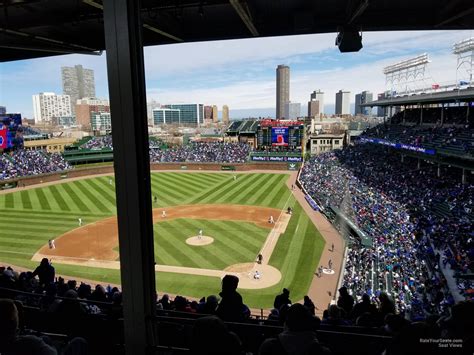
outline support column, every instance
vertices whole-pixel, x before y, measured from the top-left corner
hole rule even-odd
[[[401,162],[404,163],[405,155],[403,154],[401,154]]]
[[[442,104],[441,109],[441,125],[443,125],[444,117],[444,104]]]
[[[420,169],[421,167],[421,159],[418,158],[417,167],[417,169]]]
[[[470,106],[470,102],[468,102],[467,105],[466,120],[466,124],[469,124],[469,118]]]
[[[114,164],[116,183],[117,210],[123,301],[125,348],[127,355],[137,354],[143,355],[149,352],[151,347],[155,345],[155,334],[153,325],[155,284],[154,252],[148,136],[144,66],[142,40],[142,29],[139,0],[104,0],[104,24],[108,80],[112,118],[112,134],[114,146]]]
[[[438,178],[441,177],[441,165],[442,164],[438,163],[437,172],[437,176]]]
[[[421,105],[420,116],[420,125],[423,124],[423,105]]]
[[[463,168],[462,171],[462,184],[466,184],[467,177],[466,174],[466,169]]]

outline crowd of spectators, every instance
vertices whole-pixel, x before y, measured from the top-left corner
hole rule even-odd
[[[112,135],[107,135],[105,136],[101,136],[93,137],[85,143],[80,146],[81,149],[100,150],[108,149],[111,150],[113,149],[112,139]]]
[[[359,298],[365,293],[374,299],[381,291],[393,294],[397,311],[412,313],[415,318],[421,314],[441,312],[454,301],[446,288],[446,281],[439,265],[440,253],[444,255],[451,268],[460,274],[474,271],[474,244],[472,238],[472,215],[474,186],[470,183],[462,184],[459,170],[456,175],[446,171],[438,178],[436,166],[428,164],[418,167],[417,160],[408,158],[402,162],[399,154],[376,144],[359,144],[340,151],[330,152],[311,158],[302,170],[300,179],[307,192],[324,208],[337,208],[354,222],[359,229],[374,241],[372,248],[355,243],[348,253],[343,284],[350,287]],[[469,281],[461,281],[463,296],[470,297],[468,292],[472,292]],[[439,215],[438,207],[447,200],[449,215]],[[428,267],[433,261],[434,271]]]
[[[71,169],[71,166],[63,159],[62,155],[55,153],[50,154],[40,150],[17,150],[15,151],[1,154],[0,159],[0,180],[6,180],[24,176],[28,176],[63,171]]]
[[[189,144],[164,150],[158,149],[150,149],[150,158],[151,162],[209,162],[232,163],[242,163],[246,162],[251,149],[249,145],[242,143],[205,142],[196,142]]]
[[[341,344],[324,344],[318,339],[317,332],[321,328],[328,330],[343,326],[356,326],[371,329],[374,334],[392,336],[393,340],[386,350],[388,354],[397,354],[413,345],[422,353],[434,354],[432,345],[419,343],[422,333],[415,333],[417,327],[422,327],[433,339],[450,338],[460,339],[466,348],[472,347],[474,327],[474,301],[463,301],[453,306],[447,317],[434,316],[422,321],[411,322],[397,312],[394,302],[386,293],[380,293],[374,300],[366,293],[358,303],[348,292],[347,287],[340,287],[337,304],[332,304],[324,311],[322,319],[316,316],[314,303],[306,295],[303,303],[291,303],[290,290],[285,289],[275,297],[274,308],[266,321],[269,326],[284,326],[282,333],[261,340],[257,354],[331,354],[331,348]],[[60,314],[73,322],[82,316],[102,314],[112,319],[122,318],[122,296],[119,288],[99,285],[92,287],[88,284],[56,277],[54,267],[44,258],[33,272],[17,272],[10,267],[0,267],[0,325],[2,341],[0,347],[1,354],[18,354],[18,348],[26,353],[49,354],[53,355],[59,353],[47,339],[30,335],[20,326],[21,320],[18,314],[22,307],[36,307],[43,314]],[[239,278],[227,274],[222,281],[222,290],[218,296],[211,295],[198,301],[191,301],[181,296],[175,296],[173,300],[168,295],[156,296],[156,307],[158,314],[164,314],[168,317],[187,318],[183,314],[196,315],[189,346],[192,354],[218,353],[235,354],[250,354],[244,346],[239,334],[229,331],[225,322],[252,323],[250,312],[238,290]],[[76,338],[67,345],[62,353],[87,354],[87,339]],[[414,338],[406,339],[407,332],[415,332]],[[6,318],[16,322],[5,322]]]

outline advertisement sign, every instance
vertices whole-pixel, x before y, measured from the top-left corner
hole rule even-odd
[[[294,163],[288,163],[288,170],[289,170],[293,171],[298,170],[298,164]]]
[[[234,171],[236,170],[235,166],[226,165],[222,165],[221,168],[221,170]]]
[[[417,146],[400,143],[398,143],[387,141],[382,139],[361,137],[360,140],[363,143],[372,143],[379,144],[392,147],[396,149],[403,149],[417,152],[431,155],[435,155],[435,150],[433,149],[429,149]]]
[[[0,129],[0,149],[6,149],[7,147],[7,130],[5,127],[4,129]]]
[[[299,163],[303,161],[303,158],[300,156],[258,156],[252,155],[250,159],[251,161],[260,162],[269,162],[267,161],[274,162],[286,162]]]
[[[288,146],[289,144],[289,138],[288,140],[289,135],[288,131],[289,131],[288,127],[272,127],[271,131],[272,139],[272,146]]]
[[[183,170],[186,170],[187,168],[187,166],[186,165],[182,165],[179,167]]]

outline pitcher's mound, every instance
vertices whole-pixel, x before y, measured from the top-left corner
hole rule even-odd
[[[203,236],[199,238],[199,236],[194,236],[187,239],[186,242],[188,245],[197,246],[202,246],[210,244],[214,242],[214,238],[208,236],[204,236],[203,234]]]

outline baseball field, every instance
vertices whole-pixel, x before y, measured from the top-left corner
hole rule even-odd
[[[167,293],[183,295],[196,298],[219,293],[221,276],[227,273],[237,274],[241,280],[241,293],[246,304],[254,308],[271,308],[274,296],[284,287],[289,288],[294,301],[302,299],[308,290],[324,246],[323,238],[293,196],[286,183],[289,174],[251,173],[160,172],[152,174],[152,193],[157,199],[153,204],[157,287],[159,294]],[[38,259],[45,256],[51,259],[58,273],[72,277],[84,278],[102,283],[120,283],[114,178],[110,176],[101,176],[59,183],[0,195],[0,263],[32,268],[38,265]],[[262,265],[254,263],[259,252],[264,256]],[[55,239],[56,249],[48,249],[49,239]],[[274,216],[275,224],[267,223],[270,216]],[[260,279],[254,279],[255,271],[260,272]],[[291,215],[286,213],[288,206],[294,210]]]

